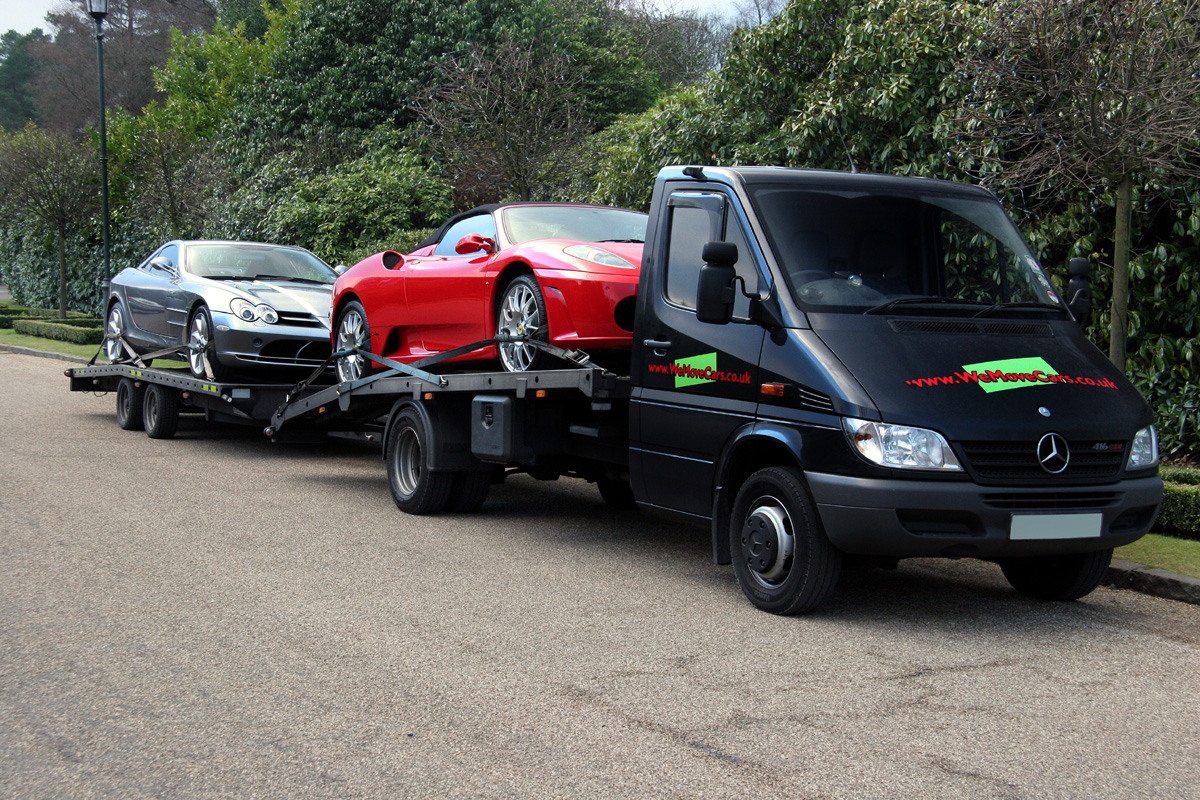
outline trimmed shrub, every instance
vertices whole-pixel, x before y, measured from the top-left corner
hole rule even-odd
[[[1188,486],[1167,483],[1164,488],[1164,496],[1162,509],[1154,530],[1162,533],[1181,538],[1200,540],[1200,486]]]
[[[1165,465],[1160,467],[1160,473],[1165,483],[1191,486],[1200,486],[1200,468],[1194,467],[1183,467],[1167,466]]]
[[[48,321],[40,319],[21,319],[14,322],[13,327],[16,333],[83,345],[100,344],[104,339],[103,321],[96,319],[81,319]],[[83,327],[78,323],[82,323],[90,327]]]

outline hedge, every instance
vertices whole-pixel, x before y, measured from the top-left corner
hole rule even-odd
[[[58,313],[56,310],[11,306],[7,307],[0,307],[0,329],[12,329],[15,321],[21,319],[45,319],[56,318]],[[92,319],[80,312],[69,311],[65,321],[87,319]]]
[[[40,319],[18,319],[12,325],[17,333],[83,345],[100,344],[104,339],[103,321],[98,319],[79,319],[47,321]]]
[[[1180,538],[1200,540],[1200,486],[1190,486],[1167,483],[1164,487],[1164,497],[1161,511],[1154,530]]]
[[[1173,484],[1179,484],[1189,486],[1200,486],[1200,468],[1196,467],[1181,467],[1164,465],[1160,467],[1160,473],[1165,483]]]

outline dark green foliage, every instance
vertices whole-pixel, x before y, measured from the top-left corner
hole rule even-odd
[[[38,72],[38,65],[30,56],[30,43],[48,41],[49,37],[38,28],[27,34],[21,34],[14,30],[9,30],[0,37],[0,128],[13,132],[31,121],[37,121],[38,116],[34,100],[33,85]]]
[[[13,328],[16,333],[84,345],[99,344],[104,340],[103,321],[98,319],[77,321],[69,320],[46,321],[33,319],[15,320]],[[86,323],[92,327],[86,327],[76,322]]]
[[[1161,511],[1153,530],[1177,537],[1200,540],[1200,486],[1168,483],[1164,487],[1164,497]]]

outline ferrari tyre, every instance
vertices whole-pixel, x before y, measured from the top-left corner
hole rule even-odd
[[[489,492],[492,481],[492,472],[459,472],[454,475],[446,510],[453,513],[472,513],[478,511],[484,503]]]
[[[207,307],[201,306],[193,312],[188,323],[186,344],[191,347],[187,352],[187,361],[192,375],[203,380],[212,380],[218,382],[228,382],[232,377],[232,372],[218,361],[212,317]],[[208,369],[204,368],[207,360]]]
[[[999,561],[1004,576],[1019,594],[1039,599],[1054,601],[1071,601],[1087,595],[1097,587],[1107,573],[1113,553],[1112,548],[1093,552],[1006,559]]]
[[[805,613],[820,606],[833,592],[841,571],[842,555],[829,541],[823,530],[801,471],[788,467],[769,467],[753,473],[739,489],[733,505],[730,528],[730,545],[735,574],[746,597],[761,610],[783,615]]]
[[[143,409],[145,392],[145,386],[140,386],[130,378],[123,378],[119,381],[116,393],[116,416],[118,425],[121,429],[135,431],[144,429]]]
[[[365,310],[359,301],[349,301],[339,310],[335,326],[336,335],[335,342],[335,353],[355,347],[370,351],[371,347],[370,330]],[[339,358],[335,361],[335,369],[339,382],[353,381],[365,376],[369,371],[372,362],[364,356],[356,354]]]
[[[176,389],[152,383],[146,390],[143,401],[143,424],[148,437],[155,439],[171,439],[177,431],[179,419],[179,397]]]
[[[544,342],[550,342],[545,301],[535,276],[521,275],[514,279],[504,290],[497,308],[496,329],[497,334],[505,333],[515,336],[522,336]],[[512,342],[499,344],[501,364],[505,372],[521,372],[553,368],[555,359],[544,351],[531,344]]]
[[[394,502],[401,511],[414,515],[435,514],[447,507],[455,481],[455,474],[447,471],[433,471],[427,468],[425,456],[432,444],[421,415],[411,407],[398,412],[389,429],[386,451],[386,459],[389,484]]]

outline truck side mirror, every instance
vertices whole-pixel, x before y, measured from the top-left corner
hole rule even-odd
[[[738,257],[736,245],[727,242],[711,241],[704,245],[702,256],[705,262],[699,273],[696,304],[697,319],[702,322],[713,324],[728,324],[732,318],[734,299],[734,284],[736,273],[733,265]]]
[[[1069,282],[1066,293],[1067,297],[1067,306],[1072,315],[1081,327],[1086,328],[1090,321],[1092,301],[1092,294],[1089,277],[1090,273],[1090,262],[1085,258],[1078,257],[1070,260],[1068,267]]]

